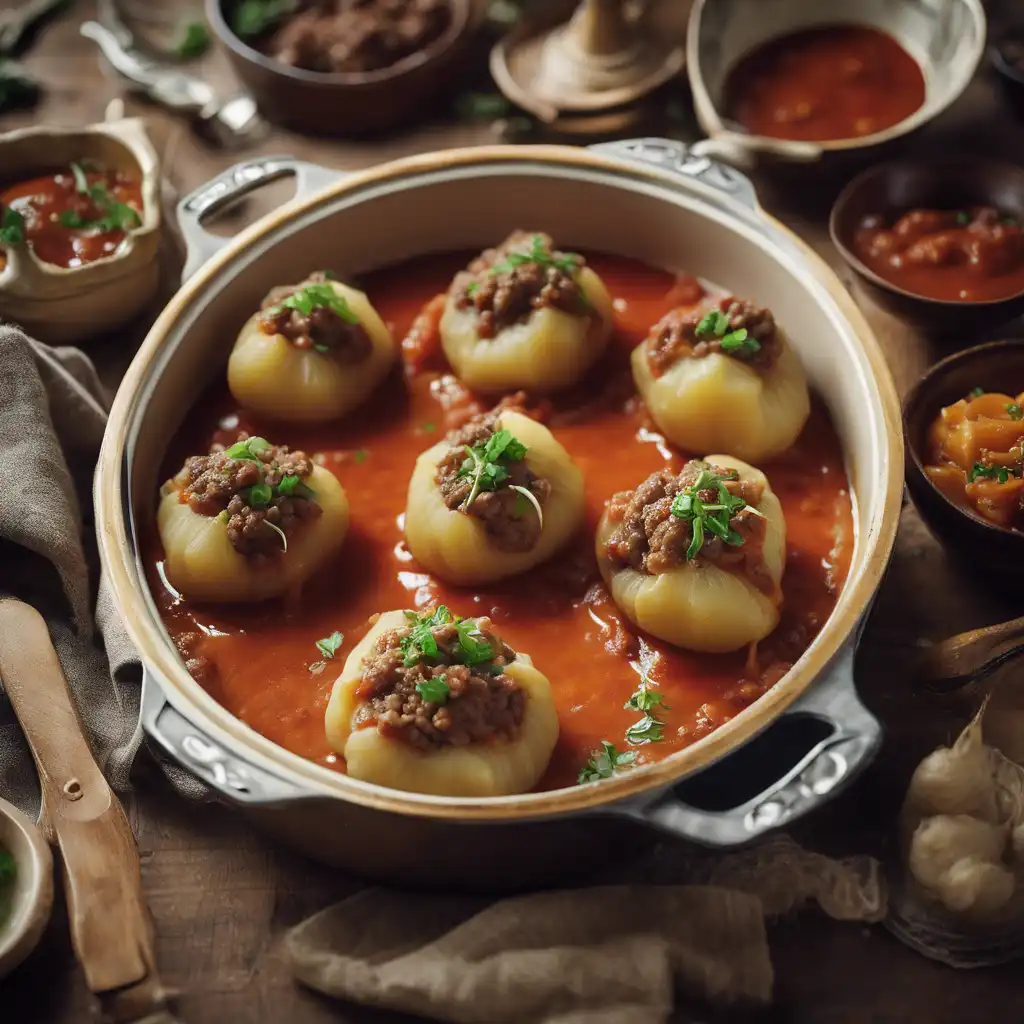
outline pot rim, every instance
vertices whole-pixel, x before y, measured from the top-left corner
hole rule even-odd
[[[860,551],[830,619],[786,678],[744,711],[696,743],[662,760],[589,786],[495,798],[442,798],[388,789],[349,778],[288,751],[250,729],[203,691],[187,672],[151,607],[134,553],[130,501],[122,468],[130,429],[143,386],[167,334],[208,286],[253,244],[314,209],[345,194],[390,181],[484,164],[542,164],[644,180],[680,191],[680,178],[667,169],[626,164],[620,159],[569,146],[523,146],[499,145],[441,151],[404,158],[348,175],[311,196],[295,199],[247,228],[189,279],[160,314],[128,369],[111,408],[95,477],[96,523],[102,560],[116,605],[147,672],[155,675],[168,700],[202,713],[204,729],[230,749],[243,748],[273,761],[272,774],[295,781],[310,796],[340,798],[381,811],[456,821],[534,819],[560,813],[595,809],[646,792],[652,798],[658,791],[733,751],[770,724],[801,696],[852,640],[879,584],[895,540],[903,483],[903,443],[899,401],[888,365],[863,315],[825,261],[781,223],[762,212],[734,206],[733,216],[750,224],[752,217],[792,247],[817,285],[824,290],[859,342],[867,374],[874,382],[881,437],[876,437],[887,470],[881,512],[856,540]],[[699,197],[702,186],[692,185],[692,193]]]

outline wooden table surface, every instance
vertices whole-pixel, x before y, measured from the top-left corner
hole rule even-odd
[[[283,929],[359,886],[358,882],[272,846],[223,806],[190,806],[175,796],[158,772],[142,763],[136,791],[127,803],[142,852],[144,884],[156,922],[162,977],[181,992],[180,1015],[190,1024],[321,1024],[328,1021],[398,1021],[397,1017],[331,1003],[294,986],[275,949]],[[1021,607],[998,603],[953,567],[907,505],[896,552],[864,640],[857,676],[864,698],[886,724],[887,742],[877,762],[851,790],[796,831],[806,845],[830,854],[885,852],[909,773],[919,757],[954,734],[969,708],[918,694],[914,688],[913,665],[922,641],[1021,614]],[[836,1024],[915,1022],[933,1024],[1024,1019],[1024,992],[1019,965],[961,973],[920,958],[881,929],[836,923],[811,912],[771,928],[778,997],[773,1009],[744,1020]],[[25,61],[49,86],[45,102],[33,113],[0,115],[0,131],[33,123],[79,125],[102,119],[107,103],[122,93],[119,84],[99,66],[94,45],[78,36],[77,25],[94,4],[83,1],[44,31]],[[0,987],[0,1020],[14,1024],[75,1024],[88,1019],[89,1000],[69,947],[64,909],[59,906],[42,945],[24,968]],[[1024,163],[1024,127],[1011,119],[987,72],[981,74],[955,108],[919,138],[921,151],[999,154]],[[258,147],[262,153],[288,152],[338,168],[357,168],[416,151],[492,141],[489,127],[440,121],[396,138],[372,143],[322,142],[277,132]],[[166,168],[169,194],[187,192],[239,157],[212,150],[196,139],[181,121],[129,97],[127,112],[145,115]],[[946,348],[896,323],[858,295],[886,351],[901,392]],[[823,195],[794,209],[782,188],[758,181],[763,201],[836,264],[825,228]],[[90,349],[107,383],[114,387],[151,318]],[[221,54],[210,54],[199,65],[214,83],[228,88],[232,79]],[[276,185],[245,208],[247,220],[287,196]],[[168,245],[165,293],[173,292],[178,256]]]

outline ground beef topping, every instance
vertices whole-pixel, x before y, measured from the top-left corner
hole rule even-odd
[[[619,492],[612,497],[607,514],[615,526],[607,544],[607,555],[615,564],[651,574],[663,573],[689,562],[714,564],[724,569],[743,574],[767,593],[775,589],[764,564],[763,552],[767,521],[755,508],[764,493],[760,484],[738,479],[737,472],[692,459],[678,475],[666,470],[654,473],[633,491]]]
[[[671,311],[658,322],[646,342],[648,363],[654,376],[661,376],[681,358],[702,358],[718,351],[741,361],[762,373],[770,369],[777,357],[780,345],[777,327],[771,311],[735,297],[725,297],[706,309],[679,308]]]
[[[335,291],[326,272],[319,272],[309,277],[309,283],[302,286],[284,286],[271,290],[261,305],[262,313],[258,321],[260,330],[269,335],[282,335],[298,349],[312,349],[348,365],[361,362],[371,353],[372,345],[370,337],[343,297]]]
[[[575,277],[585,263],[583,256],[554,250],[552,237],[542,233],[515,231],[497,248],[485,251],[454,279],[451,290],[457,309],[473,309],[477,314],[477,332],[480,338],[492,338],[505,328],[526,320],[536,308],[551,307],[576,315],[592,315],[594,310]]]
[[[479,518],[492,542],[500,551],[523,552],[531,550],[540,536],[543,519],[542,509],[551,492],[551,482],[532,473],[525,460],[527,448],[507,430],[499,428],[500,411],[496,410],[473,417],[462,427],[448,435],[449,451],[439,464],[435,478],[447,507]]]
[[[209,454],[187,458],[179,479],[184,480],[178,496],[198,514],[223,519],[233,547],[245,556],[259,559],[276,557],[287,549],[287,540],[302,524],[318,517],[322,512],[313,492],[304,482],[312,472],[313,464],[303,452],[290,452],[287,447],[271,445],[262,438],[244,436],[227,450],[217,444]]]
[[[504,672],[516,656],[494,632],[489,619],[466,620],[453,617],[444,605],[426,618],[407,611],[408,626],[384,633],[365,662],[357,693],[364,702],[356,713],[354,727],[375,726],[382,735],[398,739],[424,751],[446,746],[460,746],[501,738],[512,740],[517,736],[525,709],[525,694],[516,681]]]

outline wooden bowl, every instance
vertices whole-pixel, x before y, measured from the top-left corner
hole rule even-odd
[[[53,862],[49,846],[36,826],[22,813],[7,801],[0,799],[0,846],[13,856],[17,870],[10,913],[6,921],[0,920],[0,979],[14,970],[35,948],[50,917],[53,899]]]
[[[449,0],[453,16],[447,31],[427,47],[382,70],[356,73],[324,73],[294,67],[268,57],[236,35],[226,19],[227,0],[206,0],[206,18],[226,51],[238,77],[254,97],[266,119],[304,133],[319,136],[355,136],[379,133],[410,122],[415,115],[429,108],[432,101],[452,83],[459,69],[469,36],[482,19],[481,7],[472,0]]]
[[[978,334],[978,324],[990,331],[1024,312],[1024,290],[1006,298],[988,301],[942,300],[919,295],[892,284],[865,265],[854,252],[853,238],[863,217],[877,213],[890,220],[913,208],[961,208],[974,205],[991,205],[1024,221],[1024,167],[970,157],[925,162],[899,161],[877,165],[856,176],[840,194],[831,211],[830,230],[833,244],[873,297],[883,307],[916,327],[943,333],[965,331]]]
[[[1019,567],[1024,557],[1024,534],[988,522],[947,498],[926,475],[928,429],[942,408],[966,396],[976,386],[986,390],[1017,392],[1024,389],[1024,339],[1010,339],[983,344],[954,354],[931,367],[906,396],[903,413],[907,484],[921,518],[952,555],[966,562],[973,573],[1019,588]]]
[[[0,316],[20,325],[37,339],[51,344],[78,343],[121,326],[136,316],[151,301],[159,282],[158,250],[160,221],[158,160],[140,119],[132,118],[90,125],[80,129],[34,127],[10,132],[0,137],[0,166],[5,184],[11,184],[66,167],[73,161],[93,158],[108,167],[139,175],[143,204],[140,227],[133,229],[115,254],[74,268],[64,268],[43,262],[24,244],[6,249],[7,264],[0,272]]]

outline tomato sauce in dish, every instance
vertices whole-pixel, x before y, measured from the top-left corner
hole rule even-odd
[[[989,206],[954,210],[915,209],[904,213],[889,227],[881,216],[864,217],[854,236],[853,251],[865,265],[885,280],[905,290],[922,296],[948,301],[982,302],[1007,298],[1024,290],[1024,234],[1020,221]]]
[[[71,168],[53,174],[17,183],[0,192],[0,204],[8,218],[12,210],[21,220],[21,228],[25,241],[41,261],[65,269],[75,268],[115,254],[132,228],[140,225],[143,206],[140,181],[117,171],[82,171],[85,180],[77,180]]]
[[[154,527],[145,547],[148,576],[166,625],[197,681],[221,704],[257,731],[291,751],[343,772],[345,763],[327,745],[323,713],[347,654],[369,629],[368,616],[396,608],[428,609],[443,602],[458,616],[490,615],[507,644],[530,655],[538,669],[550,678],[560,722],[560,739],[539,789],[568,787],[604,739],[626,749],[625,731],[643,716],[623,707],[645,671],[667,705],[663,740],[635,746],[636,764],[663,759],[733,717],[779,679],[813,639],[831,612],[849,568],[854,542],[852,510],[841,447],[826,410],[817,402],[801,438],[783,457],[763,467],[786,512],[788,535],[782,621],[774,633],[749,652],[724,655],[693,654],[637,632],[611,602],[598,573],[592,537],[607,498],[667,466],[678,472],[689,457],[673,450],[655,430],[635,392],[628,355],[663,314],[681,302],[697,303],[704,293],[699,283],[616,257],[585,254],[616,300],[616,332],[607,354],[581,385],[536,406],[550,428],[584,473],[587,502],[586,528],[564,552],[533,571],[483,588],[457,588],[438,581],[415,564],[402,538],[408,484],[417,455],[470,415],[493,404],[471,396],[448,372],[438,346],[439,295],[467,257],[432,257],[367,275],[360,284],[402,345],[403,363],[368,403],[338,423],[311,426],[264,423],[240,411],[222,383],[200,398],[169,449],[161,480],[178,471],[186,455],[207,451],[213,441],[233,443],[242,429],[305,451],[337,475],[346,490],[353,519],[340,556],[307,582],[298,598],[247,606],[199,606],[180,599],[163,582],[160,544]],[[324,662],[315,641],[339,630],[345,641],[334,659]]]
[[[906,119],[924,104],[926,93],[924,76],[918,63],[888,34],[872,27],[851,24],[817,27],[796,32],[771,40],[747,54],[729,72],[725,86],[725,113],[754,134],[780,139],[817,142],[852,139],[880,132]]]

